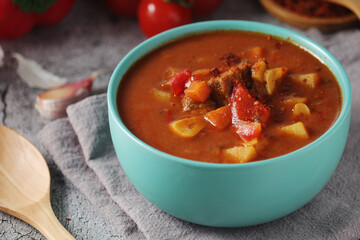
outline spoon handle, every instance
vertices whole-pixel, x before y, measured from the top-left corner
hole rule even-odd
[[[75,239],[62,225],[58,220],[55,215],[51,207],[49,199],[46,201],[44,200],[24,208],[21,212],[23,216],[19,217],[34,227],[38,230],[45,236],[47,240],[73,240]]]

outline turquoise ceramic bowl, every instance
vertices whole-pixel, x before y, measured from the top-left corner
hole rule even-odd
[[[113,73],[108,88],[108,108],[110,128],[114,147],[120,162],[126,174],[135,187],[145,198],[164,211],[176,217],[191,222],[209,226],[228,227],[248,226],[267,222],[282,217],[298,209],[311,200],[325,185],[334,171],[342,155],[348,134],[350,118],[351,91],[348,77],[340,63],[323,47],[311,40],[299,34],[283,28],[262,23],[243,21],[213,21],[192,24],[170,30],[147,40],[131,51],[118,65]],[[165,43],[188,34],[220,29],[234,29],[258,32],[290,39],[323,61],[332,71],[338,80],[343,96],[342,110],[336,122],[327,132],[314,142],[292,153],[275,158],[262,161],[240,164],[220,164],[197,162],[173,156],[157,150],[141,141],[127,129],[117,111],[116,102],[117,89],[124,74],[142,56]]]

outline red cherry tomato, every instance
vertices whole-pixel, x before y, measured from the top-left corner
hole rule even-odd
[[[0,0],[0,38],[10,39],[19,37],[27,33],[32,29],[34,25],[51,25],[60,22],[68,13],[71,9],[75,1],[76,0],[58,0],[53,3],[52,1],[26,1],[4,0]]]
[[[25,13],[18,7],[14,5],[11,5],[8,9],[8,14],[5,15],[0,23],[0,38],[6,39],[10,39],[19,37],[26,34],[27,33],[32,29],[35,24],[35,20],[36,14],[32,13]]]
[[[0,1],[0,22],[7,17],[7,16],[10,12],[11,6],[12,8],[12,3],[9,1]]]
[[[69,13],[73,6],[75,2],[75,0],[57,0],[54,4],[47,9],[44,13],[38,15],[36,22],[36,25],[48,26],[51,25],[58,23]]]
[[[166,30],[179,26],[187,24],[192,22],[192,12],[190,8],[183,7],[177,3],[173,2],[167,2],[163,0],[141,0],[138,10],[138,20],[141,28],[144,33],[147,37],[150,37]]]
[[[195,16],[199,17],[208,15],[214,11],[222,4],[223,0],[192,0],[193,4],[194,4],[193,9],[194,7],[194,12]]]
[[[106,2],[110,10],[116,14],[120,16],[124,16],[127,17],[132,18],[136,17],[138,5],[139,5],[140,0],[106,0]]]

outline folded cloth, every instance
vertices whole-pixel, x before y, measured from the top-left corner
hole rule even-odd
[[[90,200],[95,207],[118,231],[124,239],[252,239],[358,239],[360,235],[360,175],[359,162],[360,152],[358,148],[360,140],[360,96],[354,96],[353,113],[348,143],[341,161],[330,181],[318,195],[302,208],[287,216],[272,222],[250,227],[234,228],[217,228],[202,226],[186,222],[169,215],[147,201],[133,186],[124,173],[113,149],[108,123],[106,94],[90,97],[76,104],[69,106],[67,110],[68,118],[54,121],[45,126],[38,136],[40,142],[53,158],[64,175]],[[350,78],[354,78],[353,91],[360,90],[360,81],[354,79],[360,75],[360,31],[325,36],[315,30],[310,30],[307,34],[330,49],[347,68]]]

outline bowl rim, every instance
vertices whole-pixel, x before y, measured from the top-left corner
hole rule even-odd
[[[351,90],[350,81],[345,70],[338,60],[327,50],[323,46],[301,34],[285,28],[265,23],[251,21],[237,20],[214,20],[194,23],[179,27],[166,31],[144,41],[131,50],[117,65],[111,76],[107,91],[108,113],[114,118],[115,122],[124,132],[129,137],[135,142],[158,156],[173,161],[193,167],[210,168],[232,169],[254,167],[262,166],[291,159],[303,152],[309,151],[313,148],[315,148],[323,141],[340,128],[342,124],[351,110]],[[217,30],[236,30],[267,34],[285,39],[288,37],[290,42],[309,52],[327,66],[336,78],[342,95],[342,102],[340,114],[331,127],[317,139],[301,148],[281,156],[276,157],[253,162],[241,163],[214,163],[204,162],[178,157],[161,151],[147,144],[134,135],[125,125],[122,121],[118,112],[116,104],[117,93],[119,85],[123,76],[136,61],[155,49],[169,42],[182,38],[188,35],[210,32]],[[149,48],[149,50],[141,53],[144,49]]]

